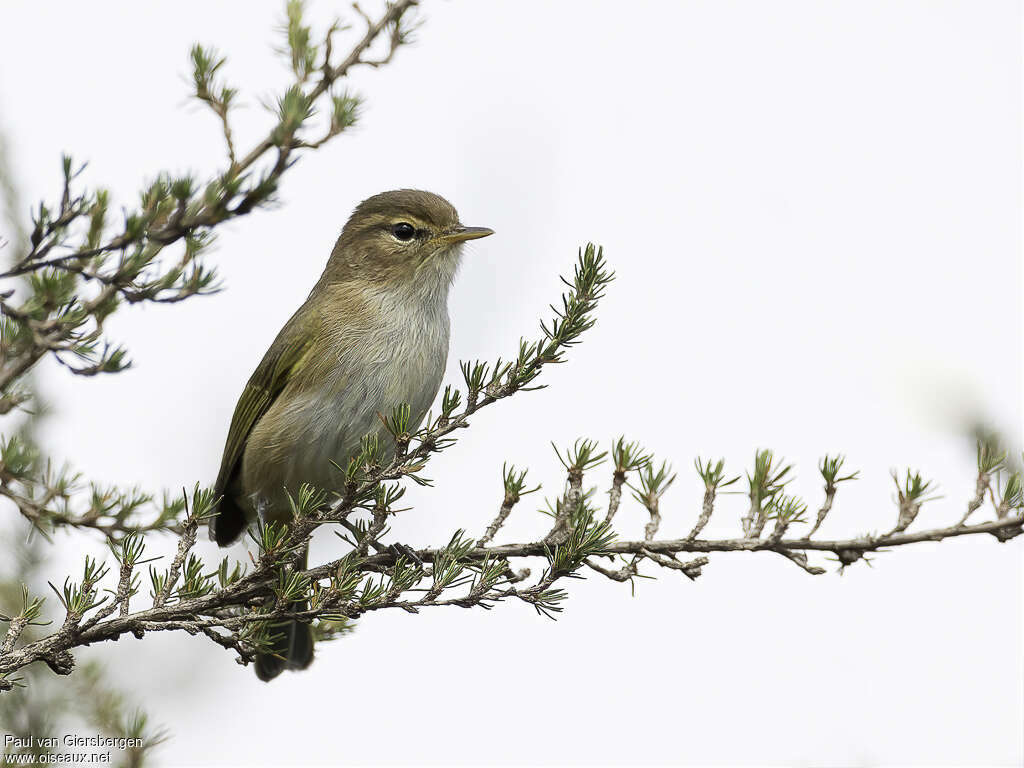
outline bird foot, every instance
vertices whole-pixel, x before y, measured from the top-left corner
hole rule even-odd
[[[387,547],[387,550],[397,558],[404,557],[409,561],[419,566],[423,566],[423,561],[412,548],[404,544],[398,543],[393,543]]]

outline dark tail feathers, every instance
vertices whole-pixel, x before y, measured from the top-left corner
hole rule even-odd
[[[313,661],[313,642],[310,624],[292,620],[273,624],[271,628],[272,643],[270,652],[256,654],[255,667],[256,674],[259,679],[268,682],[273,679],[285,669],[294,670],[306,669]],[[289,609],[293,612],[307,611],[308,605],[304,600],[290,604]],[[308,560],[308,550],[294,563],[297,570],[305,570]]]
[[[224,494],[218,504],[216,511],[209,524],[212,538],[222,547],[232,543],[239,537],[248,525],[248,521],[244,512],[229,494]]]
[[[268,682],[273,679],[285,669],[298,670],[307,668],[313,660],[313,643],[310,625],[294,621],[272,625],[273,643],[269,652],[257,654],[255,665],[256,674],[259,679]],[[291,606],[292,611],[300,611],[308,609],[305,603],[296,603]]]

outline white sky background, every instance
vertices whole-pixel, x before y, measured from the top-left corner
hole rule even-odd
[[[472,244],[450,299],[453,334],[447,380],[459,382],[458,360],[508,355],[556,299],[580,243],[601,242],[618,275],[591,331],[566,364],[543,374],[551,388],[490,407],[429,469],[437,487],[408,493],[416,507],[393,526],[400,541],[439,545],[458,527],[479,534],[498,508],[502,461],[528,467],[550,496],[560,491],[561,473],[549,443],[627,434],[676,464],[681,475],[663,501],[665,536],[685,535],[698,513],[702,489],[691,467],[694,456],[724,456],[735,474],[749,466],[756,447],[771,447],[798,465],[795,487],[815,509],[822,496],[815,464],[822,453],[842,451],[864,479],[843,486],[823,536],[887,529],[896,521],[889,468],[910,466],[939,481],[944,499],[924,506],[917,526],[957,520],[973,488],[973,449],[961,433],[964,414],[978,412],[1020,434],[1020,8],[1014,2],[896,2],[478,3],[426,1],[420,40],[382,71],[362,71],[353,80],[368,104],[358,129],[303,159],[284,181],[281,206],[226,226],[215,257],[229,290],[175,307],[126,309],[109,329],[130,348],[136,365],[127,373],[82,381],[47,363],[39,377],[57,412],[43,434],[54,452],[97,480],[158,489],[213,482],[234,400],[280,326],[307,295],[353,205],[376,191],[403,186],[427,188],[451,199],[467,224],[493,227],[497,236]],[[1022,759],[1021,545],[984,538],[910,547],[816,579],[772,554],[716,556],[695,584],[670,571],[630,588],[595,578],[569,584],[572,596],[557,624],[523,606],[369,615],[350,639],[321,646],[313,669],[265,685],[206,640],[168,634],[81,652],[119,662],[116,672],[176,736],[160,753],[163,764],[428,763],[1019,764]],[[256,99],[284,86],[288,72],[271,50],[284,4],[277,2],[6,2],[1,15],[0,105],[25,203],[59,194],[59,152],[90,162],[86,178],[127,202],[158,170],[212,172],[223,159],[217,120],[187,100],[187,51],[193,40],[215,44],[230,57],[224,73],[250,106],[235,115],[237,143],[245,147],[271,125]],[[546,531],[539,495],[524,499],[502,536],[521,541]],[[737,535],[742,498],[722,500],[707,535]],[[630,503],[619,515],[623,536],[641,534],[643,510]],[[78,549],[52,565],[54,582],[82,560]],[[311,14],[324,23],[346,4],[318,1]]]

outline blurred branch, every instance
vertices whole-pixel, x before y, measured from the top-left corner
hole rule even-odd
[[[147,715],[140,709],[130,709],[125,695],[108,684],[103,668],[95,663],[85,663],[71,690],[60,684],[40,665],[31,666],[6,679],[14,689],[0,700],[0,729],[10,736],[2,751],[6,763],[15,763],[30,757],[34,763],[57,762],[57,748],[37,737],[41,734],[71,733],[83,719],[107,737],[137,739],[122,753],[123,761],[114,764],[139,768],[145,764],[153,749],[163,741],[166,732],[150,727]],[[52,554],[40,537],[31,536],[15,545],[12,533],[14,520],[9,520],[3,534],[7,544],[4,572],[0,576],[0,603],[19,605],[18,616],[1,615],[9,628],[0,646],[0,652],[9,652],[18,643],[26,644],[36,640],[48,622],[42,621],[42,598],[30,597],[31,586],[40,580],[40,570]],[[19,198],[9,160],[5,134],[0,130],[0,174],[5,218],[14,225],[16,243],[26,243],[29,235],[18,226]],[[21,446],[32,446],[34,434],[45,412],[34,392],[30,373],[20,381],[21,391],[32,397],[36,407],[24,417],[15,434]],[[6,461],[0,457],[0,476],[4,475]],[[4,440],[3,455],[11,456]]]

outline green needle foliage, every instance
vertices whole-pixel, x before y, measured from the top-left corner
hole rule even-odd
[[[613,444],[611,448],[611,454],[615,469],[615,476],[625,477],[627,473],[638,471],[647,467],[652,459],[652,455],[644,452],[638,442],[626,442],[625,437],[621,435]]]
[[[752,501],[762,502],[781,492],[787,482],[786,476],[792,469],[791,465],[780,466],[771,450],[761,450],[756,453],[753,473],[747,475],[750,497]]]
[[[709,459],[705,464],[699,456],[695,461],[695,466],[698,474],[704,483],[706,490],[712,492],[716,491],[721,488],[727,487],[739,481],[740,477],[736,476],[728,480],[724,480],[724,459],[719,459],[717,463],[712,465]]]
[[[563,458],[556,445],[551,443],[562,466],[571,473],[577,473],[581,474],[600,465],[608,454],[607,450],[598,453],[598,443],[585,439],[580,439],[575,442],[571,449],[566,451],[566,457]]]
[[[640,487],[629,486],[633,493],[635,499],[646,507],[650,507],[656,503],[668,489],[676,479],[676,474],[671,472],[671,465],[663,461],[660,468],[655,472],[651,463],[645,464],[639,472]]]
[[[938,497],[927,497],[928,493],[935,489],[932,481],[924,480],[919,472],[912,473],[908,469],[901,484],[897,473],[893,471],[892,475],[896,485],[901,503],[921,503]]]
[[[506,499],[511,504],[518,502],[522,496],[530,494],[540,490],[541,486],[539,485],[527,490],[525,489],[528,470],[524,469],[517,472],[515,465],[503,465],[502,473]]]
[[[607,554],[608,546],[613,543],[616,537],[609,524],[603,521],[599,522],[595,519],[596,510],[581,499],[570,515],[570,534],[567,540],[546,553],[549,565],[549,572],[553,577],[566,576],[575,576],[576,572],[587,558]]]
[[[839,483],[855,479],[859,476],[859,472],[854,472],[844,476],[839,476],[846,458],[840,455],[834,457],[826,455],[819,464],[819,471],[825,481],[827,487],[833,488]]]

